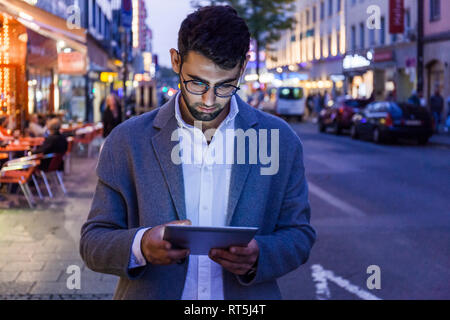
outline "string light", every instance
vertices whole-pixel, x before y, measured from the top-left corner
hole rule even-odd
[[[10,112],[11,93],[10,84],[10,66],[9,68],[10,61],[9,50],[10,52],[9,18],[7,14],[3,13],[3,24],[0,37],[0,61],[1,65],[0,76],[0,82],[1,80],[0,89],[1,107],[0,114],[9,114]]]

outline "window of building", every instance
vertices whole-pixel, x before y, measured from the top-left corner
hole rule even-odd
[[[92,18],[92,27],[95,28],[96,28],[97,20],[96,22],[97,5],[95,1],[92,4],[92,12],[91,10]]]
[[[374,46],[375,44],[375,29],[370,29],[369,32],[369,42],[370,46]]]
[[[360,45],[361,49],[364,49],[365,47],[365,27],[364,23],[361,23],[360,26]]]
[[[332,16],[333,12],[333,0],[328,0],[328,15],[331,16]]]
[[[355,51],[356,49],[356,28],[357,27],[353,26],[351,28],[351,38],[352,50]]]
[[[328,56],[332,56],[333,55],[332,50],[332,35],[329,35],[328,38]]]
[[[325,5],[324,1],[321,1],[320,6],[320,19],[323,20],[324,20],[325,14]]]
[[[431,0],[429,1],[430,5],[430,21],[435,21],[440,20],[441,10],[441,1],[439,0]]]

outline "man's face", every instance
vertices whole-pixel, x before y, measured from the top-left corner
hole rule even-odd
[[[246,63],[242,66],[238,63],[236,67],[230,70],[226,70],[219,67],[212,61],[197,52],[190,51],[186,57],[181,62],[181,57],[175,49],[171,49],[171,53],[173,70],[180,75],[181,91],[185,106],[193,120],[197,120],[207,122],[211,122],[219,119],[223,120],[226,116],[224,111],[227,107],[231,97],[222,98],[215,95],[214,90],[214,86],[224,85],[225,84],[237,86],[242,72],[245,68]],[[210,89],[205,93],[201,95],[192,94],[187,89],[183,81],[188,81],[195,80],[203,83],[209,85]]]

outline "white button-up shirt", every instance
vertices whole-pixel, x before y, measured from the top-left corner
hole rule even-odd
[[[175,115],[179,128],[178,132],[183,172],[186,212],[187,219],[191,220],[192,225],[205,226],[225,226],[228,203],[228,198],[232,165],[227,159],[233,159],[234,147],[234,140],[226,141],[226,130],[234,130],[234,118],[239,111],[235,96],[231,98],[229,114],[219,126],[214,134],[209,145],[204,134],[200,129],[186,123],[181,116],[179,101],[181,94],[177,93],[175,104]],[[190,255],[187,276],[182,296],[182,300],[224,300],[223,289],[222,267],[207,256]],[[146,229],[142,229],[137,233],[133,243],[132,251],[134,256],[130,262],[130,267],[145,266],[146,262],[140,249],[140,244],[142,236]],[[221,152],[220,156],[215,152]]]

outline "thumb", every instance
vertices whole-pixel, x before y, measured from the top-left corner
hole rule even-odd
[[[192,224],[190,220],[186,219],[187,220],[177,220],[167,223],[168,224],[183,225],[190,225]]]

